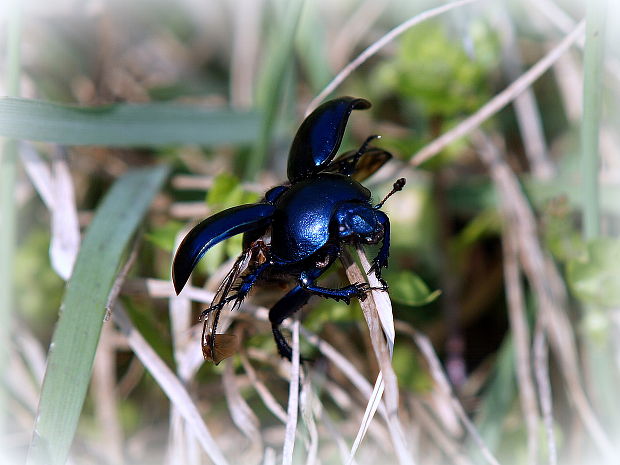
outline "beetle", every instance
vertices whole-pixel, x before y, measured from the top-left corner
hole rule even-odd
[[[243,233],[243,251],[220,286],[210,307],[201,314],[204,319],[202,342],[203,356],[217,364],[234,353],[236,345],[235,335],[216,334],[220,312],[228,303],[237,308],[258,281],[294,280],[295,286],[270,309],[269,318],[279,354],[291,360],[292,350],[279,328],[282,322],[306,304],[312,295],[348,302],[354,297],[363,300],[371,289],[367,283],[355,283],[339,288],[320,287],[316,281],[339,256],[345,245],[382,244],[367,273],[375,272],[385,290],[388,286],[381,277],[381,271],[388,263],[390,240],[390,221],[380,209],[389,196],[404,187],[404,177],[396,181],[391,192],[377,205],[372,206],[370,191],[359,183],[384,165],[392,156],[386,151],[369,144],[380,136],[371,136],[359,148],[336,157],[351,111],[369,109],[371,103],[362,98],[342,97],[323,103],[303,121],[291,145],[287,169],[288,182],[270,189],[260,202],[229,208],[202,221],[187,234],[177,249],[172,266],[172,277],[175,290],[178,295],[187,282],[193,269],[204,254],[216,244],[235,235]]]

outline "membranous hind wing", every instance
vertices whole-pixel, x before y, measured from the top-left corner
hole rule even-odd
[[[227,308],[234,310],[239,307],[257,278],[256,269],[269,260],[269,251],[270,233],[266,232],[262,237],[253,241],[250,246],[245,248],[222,281],[216,292],[210,307],[203,312],[204,322],[202,336],[202,349],[204,358],[217,364],[221,361],[233,355],[237,350],[237,337],[231,334],[217,333],[218,324],[222,309]],[[242,284],[246,290],[241,292]]]
[[[252,249],[246,249],[237,259],[219,286],[211,303],[210,307],[203,312],[203,328],[201,341],[203,354],[204,358],[218,364],[223,360],[233,355],[237,350],[237,338],[234,334],[217,333],[217,329],[222,309],[230,306],[232,310],[241,302],[237,295],[236,289],[241,281],[244,273],[248,268],[252,255]]]
[[[361,154],[359,150],[353,150],[345,152],[329,164],[323,171],[337,173],[350,174],[356,181],[361,182],[365,180],[377,171],[393,157],[390,153],[382,149],[375,147],[363,147]]]

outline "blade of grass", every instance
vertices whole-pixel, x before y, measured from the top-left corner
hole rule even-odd
[[[263,166],[272,136],[277,113],[284,91],[284,79],[292,63],[291,59],[294,47],[294,41],[304,2],[303,0],[291,0],[287,5],[280,31],[273,36],[271,44],[272,56],[266,60],[266,70],[262,80],[265,84],[260,103],[260,107],[264,114],[258,140],[247,162],[244,176],[246,180],[254,179]]]
[[[600,235],[599,168],[600,164],[599,151],[599,134],[602,102],[603,84],[603,62],[605,37],[606,5],[606,0],[591,1],[587,3],[586,37],[584,56],[583,118],[581,128],[581,143],[582,155],[581,162],[583,202],[583,226],[585,239],[591,239]]]
[[[10,324],[12,311],[14,303],[13,272],[14,264],[14,248],[16,240],[16,231],[15,182],[17,167],[17,144],[15,140],[8,140],[4,142],[0,163],[0,228],[2,235],[0,243],[0,369],[7,373],[4,369],[7,365],[9,357]],[[21,2],[17,1],[10,1],[7,9],[8,14],[6,70],[7,94],[16,96],[19,92],[19,84],[21,64],[20,50],[21,38]],[[4,390],[0,389],[0,431],[4,431],[4,425],[7,420],[4,416],[6,400]],[[0,448],[4,448],[0,442]]]
[[[603,92],[605,88],[604,75],[605,35],[608,6],[607,0],[587,2],[586,15],[586,33],[584,57],[583,108],[581,130],[582,211],[583,217],[582,226],[584,239],[588,241],[594,240],[601,235],[601,205],[600,176],[601,156],[599,148]],[[602,338],[598,330],[588,329],[584,332],[584,343],[593,401],[601,414],[605,428],[614,437],[620,427],[620,423],[616,416],[605,415],[605,412],[616,411],[620,405],[617,398],[617,383],[615,374],[608,367],[613,366],[614,352],[611,331]],[[612,327],[610,312],[604,312],[592,305],[584,305],[583,310],[584,328],[592,328],[586,322],[603,318],[607,327]]]
[[[191,144],[212,145],[228,143],[249,143],[257,138],[260,119],[256,113],[238,112],[226,109],[217,110],[202,108],[196,105],[182,105],[166,103],[132,104],[127,103],[92,107],[82,107],[35,100],[14,98],[0,98],[0,136],[57,143],[65,145],[95,145],[137,147],[149,147],[179,144]]]
[[[127,246],[139,225],[154,197],[161,187],[168,173],[166,165],[134,171],[126,174],[114,184],[98,208],[94,218],[86,233],[71,277],[68,283],[62,305],[62,311],[52,340],[33,438],[29,449],[28,464],[62,464],[66,461],[75,432],[91,375],[93,361],[106,310],[107,301]]]

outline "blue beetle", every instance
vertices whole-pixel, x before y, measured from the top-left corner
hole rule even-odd
[[[385,164],[392,157],[387,151],[368,145],[379,136],[370,136],[359,149],[347,152],[336,158],[349,116],[353,110],[368,109],[371,103],[361,98],[343,97],[323,103],[302,122],[290,149],[287,172],[289,182],[269,190],[261,202],[230,208],[205,219],[190,231],[179,246],[173,261],[172,276],[176,294],[180,293],[197,263],[210,248],[225,239],[244,232],[243,251],[220,286],[212,303],[202,314],[205,319],[202,339],[203,355],[216,364],[234,353],[236,345],[235,335],[215,334],[221,309],[230,302],[237,307],[258,280],[292,279],[296,285],[270,309],[269,317],[279,354],[291,360],[292,350],[278,327],[283,321],[306,304],[312,295],[348,302],[354,297],[364,300],[370,288],[367,283],[356,283],[335,289],[318,286],[315,282],[339,256],[344,244],[382,244],[369,272],[374,272],[386,290],[388,285],[381,279],[381,269],[387,266],[390,240],[390,225],[388,217],[380,209],[387,198],[404,186],[405,180],[401,178],[394,183],[394,188],[382,202],[373,206],[370,202],[370,191],[359,183]]]

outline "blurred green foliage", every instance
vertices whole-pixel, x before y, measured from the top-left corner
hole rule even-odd
[[[39,227],[30,231],[18,248],[16,253],[14,275],[16,304],[20,315],[28,321],[28,325],[34,329],[39,334],[43,333],[46,338],[50,336],[49,329],[56,317],[61,301],[64,290],[64,282],[51,268],[49,256],[50,238],[49,230]]]
[[[404,34],[398,45],[398,50],[393,60],[387,60],[378,66],[376,72],[377,85],[382,94],[392,94],[406,99],[418,108],[419,113],[428,117],[439,117],[448,120],[468,114],[479,108],[490,97],[489,72],[498,64],[498,48],[496,36],[484,22],[479,20],[471,22],[470,36],[473,41],[474,56],[469,56],[459,42],[450,36],[444,23],[437,21],[426,22],[412,29]]]
[[[571,289],[578,298],[585,303],[610,308],[617,308],[620,304],[620,275],[619,271],[620,261],[620,240],[613,238],[597,238],[587,242],[585,254],[581,257],[575,258],[569,261],[567,267],[567,278]]]

